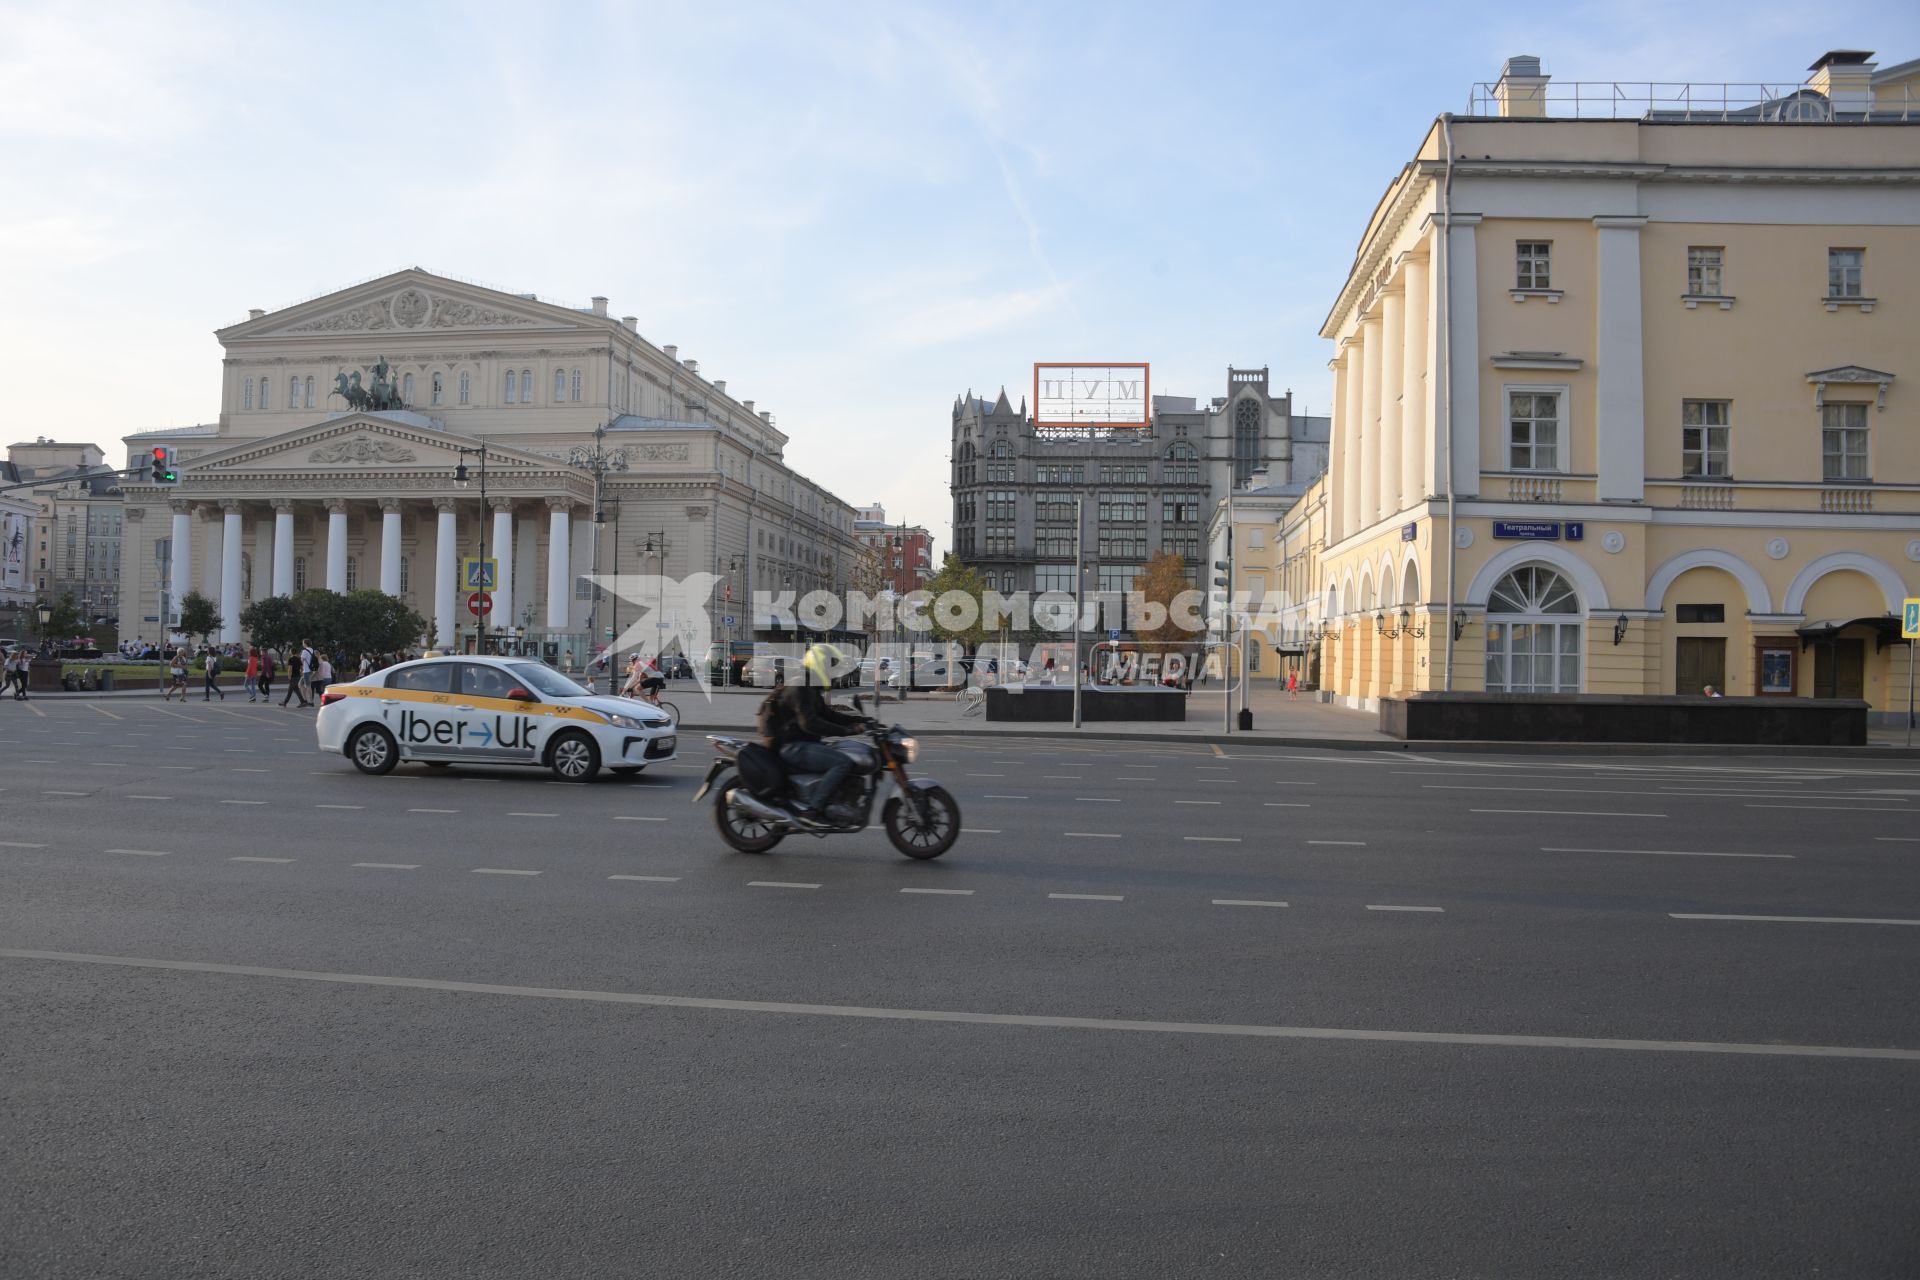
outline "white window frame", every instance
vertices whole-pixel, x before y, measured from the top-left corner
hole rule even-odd
[[[1587,650],[1586,626],[1590,607],[1568,575],[1556,566],[1546,563],[1532,562],[1515,568],[1545,569],[1557,576],[1579,605],[1578,611],[1571,613],[1524,612],[1520,613],[1497,613],[1492,611],[1492,594],[1490,590],[1488,610],[1484,616],[1486,633],[1483,667],[1483,682],[1487,692],[1513,692],[1513,627],[1553,627],[1551,653],[1554,680],[1552,689],[1542,689],[1535,680],[1517,692],[1578,693],[1584,691]],[[1570,689],[1559,680],[1564,658],[1577,656],[1576,681]],[[1497,657],[1502,665],[1502,679],[1498,686],[1486,676],[1486,663]],[[1570,631],[1576,648],[1571,654],[1562,644]],[[1528,651],[1530,660],[1537,655],[1537,647]],[[1502,575],[1496,588],[1511,575]]]
[[[582,401],[583,385],[583,371],[576,367],[571,373],[570,399],[573,403]]]
[[[1821,439],[1822,481],[1829,483],[1868,483],[1872,476],[1872,445],[1870,404],[1860,401],[1829,401],[1822,406],[1822,430]],[[1851,436],[1858,436],[1859,475],[1846,475],[1846,459],[1855,453],[1847,447]],[[1828,463],[1829,457],[1839,457],[1842,475],[1831,474]],[[1829,437],[1840,436],[1838,450],[1829,449]],[[1858,425],[1851,421],[1857,409]]]
[[[565,401],[565,389],[566,373],[564,369],[556,367],[554,371],[554,387],[553,402],[557,404]]]
[[[289,395],[287,406],[290,409],[298,408],[300,403],[300,378],[296,375],[290,378]]]
[[[439,406],[443,403],[445,389],[444,376],[439,370],[430,374],[430,405]]]
[[[1861,247],[1843,247],[1829,247],[1828,254],[1828,274],[1827,297],[1841,299],[1858,299],[1864,297],[1864,267],[1865,249]],[[1849,265],[1839,259],[1840,255],[1853,255],[1853,262]]]
[[[524,367],[521,371],[521,389],[520,404],[531,404],[533,400],[532,392],[534,383],[531,369]]]
[[[504,403],[509,404],[515,403],[518,386],[517,381],[517,371],[510,369],[505,372],[505,394]]]
[[[243,410],[250,411],[254,408],[254,383],[252,377],[248,376],[243,382]]]
[[[414,401],[415,382],[413,373],[409,372],[402,376],[402,399],[404,405],[411,407]]]
[[[1522,290],[1545,291],[1552,289],[1552,241],[1540,239],[1522,239],[1515,241],[1515,289]],[[1536,254],[1523,251],[1530,246],[1538,246],[1545,251]]]
[[[471,387],[471,379],[470,372],[462,370],[459,375],[458,382],[458,404],[463,405],[470,405]]]
[[[1570,384],[1503,383],[1501,400],[1502,414],[1501,458],[1504,470],[1512,473],[1556,475],[1570,472],[1572,429]],[[1555,445],[1556,464],[1550,467],[1517,467],[1512,464],[1513,441],[1511,399],[1513,394],[1542,395],[1555,395],[1558,399],[1557,435]],[[1538,451],[1536,443],[1529,448]]]
[[[1687,479],[1726,479],[1731,477],[1731,401],[1724,399],[1690,398],[1683,400],[1681,454],[1682,460],[1681,475]],[[1688,447],[1688,432],[1702,432],[1700,443],[1697,447]],[[1720,446],[1716,452],[1713,442],[1713,432],[1720,432]],[[1690,456],[1698,459],[1698,467],[1689,471],[1688,462]],[[1719,412],[1719,422],[1710,421],[1716,408]],[[1719,468],[1715,469],[1713,465],[1717,451]]]
[[[1700,297],[1725,297],[1725,246],[1691,245],[1687,247],[1687,270],[1686,291],[1688,295]]]
[[[259,409],[265,411],[269,409],[270,393],[270,381],[265,375],[259,379]]]
[[[316,406],[316,386],[315,379],[309,375],[304,381],[304,407],[310,409]]]

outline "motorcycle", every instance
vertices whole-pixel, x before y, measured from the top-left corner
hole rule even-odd
[[[875,802],[889,778],[894,785],[880,812],[882,825],[895,848],[907,857],[924,860],[940,857],[958,840],[960,817],[956,800],[944,788],[927,779],[909,779],[904,766],[917,758],[917,742],[899,726],[883,727],[873,721],[864,734],[830,740],[828,745],[853,759],[852,770],[816,820],[801,816],[792,806],[793,788],[813,783],[818,774],[788,775],[775,753],[751,738],[709,735],[717,754],[692,802],[697,804],[714,791],[713,820],[722,839],[739,853],[767,853],[790,833],[802,832],[819,837],[863,831],[872,823]]]

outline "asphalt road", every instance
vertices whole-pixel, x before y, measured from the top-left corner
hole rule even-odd
[[[727,852],[689,799],[707,758],[696,736],[676,766],[576,787],[532,771],[405,768],[379,780],[313,750],[311,714],[229,702],[2,702],[0,794],[0,1274],[8,1277],[363,1276],[1912,1276],[1920,1262],[1920,767],[1833,759],[1463,756],[937,738],[917,766],[960,796],[967,834],[939,863],[901,859],[879,835],[788,842],[762,858]]]

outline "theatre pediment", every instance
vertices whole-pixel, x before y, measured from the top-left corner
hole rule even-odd
[[[245,321],[220,332],[221,339],[300,338],[336,336],[401,337],[472,332],[511,333],[594,328],[580,312],[530,297],[508,294],[410,269]]]
[[[563,469],[565,465],[557,460],[474,438],[393,422],[375,414],[349,414],[321,424],[272,437],[241,443],[222,451],[195,458],[182,467],[188,481],[224,475],[300,472],[447,472],[466,459],[471,467],[476,462],[472,451],[486,445],[489,470],[505,478],[515,473]]]

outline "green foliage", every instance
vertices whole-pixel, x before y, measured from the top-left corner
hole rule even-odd
[[[372,588],[341,594],[314,588],[289,597],[272,597],[252,604],[241,614],[241,623],[256,644],[286,649],[307,640],[330,649],[339,648],[351,653],[396,651],[414,644],[428,623],[400,599]]]
[[[215,603],[197,591],[189,591],[180,601],[180,630],[190,636],[199,635],[202,645],[206,643],[210,634],[222,627],[222,618]]]
[[[43,640],[65,640],[79,634],[83,619],[71,593],[65,593],[57,600],[51,602],[51,612],[47,623],[39,625],[37,611],[33,615]]]
[[[988,634],[981,603],[988,586],[981,574],[961,561],[956,554],[949,553],[938,571],[924,588],[930,600],[926,611],[932,634],[941,641],[961,644],[969,654],[986,640]],[[971,624],[963,627],[948,626],[951,619],[943,619],[937,605],[941,597],[951,591],[971,597],[976,607],[971,612]]]
[[[1172,605],[1179,594],[1194,589],[1187,577],[1184,557],[1161,550],[1151,558],[1133,581],[1133,589],[1141,594],[1144,603],[1155,603],[1167,607],[1163,620],[1156,626],[1137,629],[1136,634],[1150,652],[1164,652],[1173,646],[1198,639],[1181,626]]]

